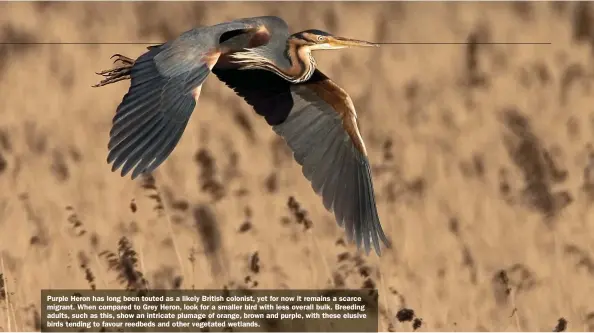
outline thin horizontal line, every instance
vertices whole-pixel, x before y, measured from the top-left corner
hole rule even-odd
[[[469,42],[392,42],[390,43],[374,43],[381,45],[467,45],[472,44],[495,45],[551,45],[551,42],[475,42],[477,43]],[[0,42],[0,45],[153,45],[162,44],[165,42]]]
[[[46,2],[78,2],[80,1],[85,2],[168,2],[171,0],[49,0]],[[249,2],[260,2],[289,1],[295,1],[293,0],[246,0]],[[14,0],[14,2],[37,2],[40,0]],[[238,0],[211,0],[217,2],[234,2]],[[178,0],[178,2],[193,2],[196,0]],[[427,2],[430,0],[413,0],[412,1]],[[339,0],[342,1],[361,1],[359,0]],[[459,0],[443,0],[453,2]],[[541,1],[539,0],[523,0],[526,1]],[[378,0],[381,1],[395,1],[393,0]],[[477,1],[475,0],[461,0],[462,1]],[[306,1],[319,1],[317,0],[303,0]],[[336,1],[334,0],[321,0],[324,1]],[[496,0],[499,1],[509,1],[507,0]],[[489,0],[484,0],[482,1],[486,2]],[[409,1],[407,0],[399,0],[402,1]]]
[[[149,45],[164,44],[161,42],[157,42],[153,43],[147,42],[0,42],[0,45]]]
[[[493,45],[551,45],[551,42],[395,42],[391,43],[374,43],[381,45],[468,45],[472,44]]]

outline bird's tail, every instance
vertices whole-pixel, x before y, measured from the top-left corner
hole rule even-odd
[[[118,63],[121,63],[110,69],[95,73],[104,77],[105,78],[92,87],[99,87],[103,86],[120,81],[130,79],[131,70],[134,65],[135,60],[129,58],[120,54],[116,54],[111,57],[111,59],[116,58],[114,61],[114,65]]]

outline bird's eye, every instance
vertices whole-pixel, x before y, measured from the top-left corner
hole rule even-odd
[[[317,40],[320,41],[324,41],[325,40],[325,36],[317,36]]]

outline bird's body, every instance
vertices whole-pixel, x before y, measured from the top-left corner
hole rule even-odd
[[[154,171],[171,153],[179,141],[200,96],[202,84],[211,72],[253,107],[256,113],[262,116],[277,134],[284,138],[313,188],[322,198],[325,207],[334,213],[338,224],[345,228],[349,240],[355,239],[358,247],[363,245],[368,253],[372,244],[379,255],[381,242],[389,246],[378,217],[367,151],[358,128],[356,111],[349,95],[317,68],[311,50],[335,49],[353,46],[377,46],[367,42],[337,37],[318,30],[308,30],[290,35],[286,22],[277,17],[264,16],[237,20],[206,27],[195,28],[164,44],[153,46],[136,60],[117,55],[126,65],[98,73],[108,77],[96,86],[100,86],[131,78],[131,87],[116,111],[110,136],[108,162],[113,163],[112,171],[122,167],[122,177],[132,170],[132,178]]]

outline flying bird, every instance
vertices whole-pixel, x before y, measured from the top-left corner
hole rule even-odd
[[[211,72],[248,103],[287,143],[314,191],[321,196],[325,208],[334,213],[338,225],[344,228],[349,242],[355,242],[359,250],[363,246],[368,256],[372,245],[377,254],[381,255],[381,242],[389,249],[390,243],[384,233],[378,216],[370,167],[366,147],[358,127],[356,110],[348,93],[320,71],[312,54],[316,50],[333,50],[354,47],[376,47],[380,44],[336,36],[317,29],[307,30],[291,34],[286,21],[274,16],[262,16],[235,20],[215,25],[195,28],[164,44],[149,46],[147,51],[135,60],[119,54],[113,56],[120,65],[98,73],[106,78],[93,87],[98,87],[124,80],[131,80],[130,88],[117,108],[110,133],[107,162],[112,163],[112,172],[120,168],[122,177],[131,172],[132,179],[155,170],[171,154],[181,137],[200,96],[202,85]]]

